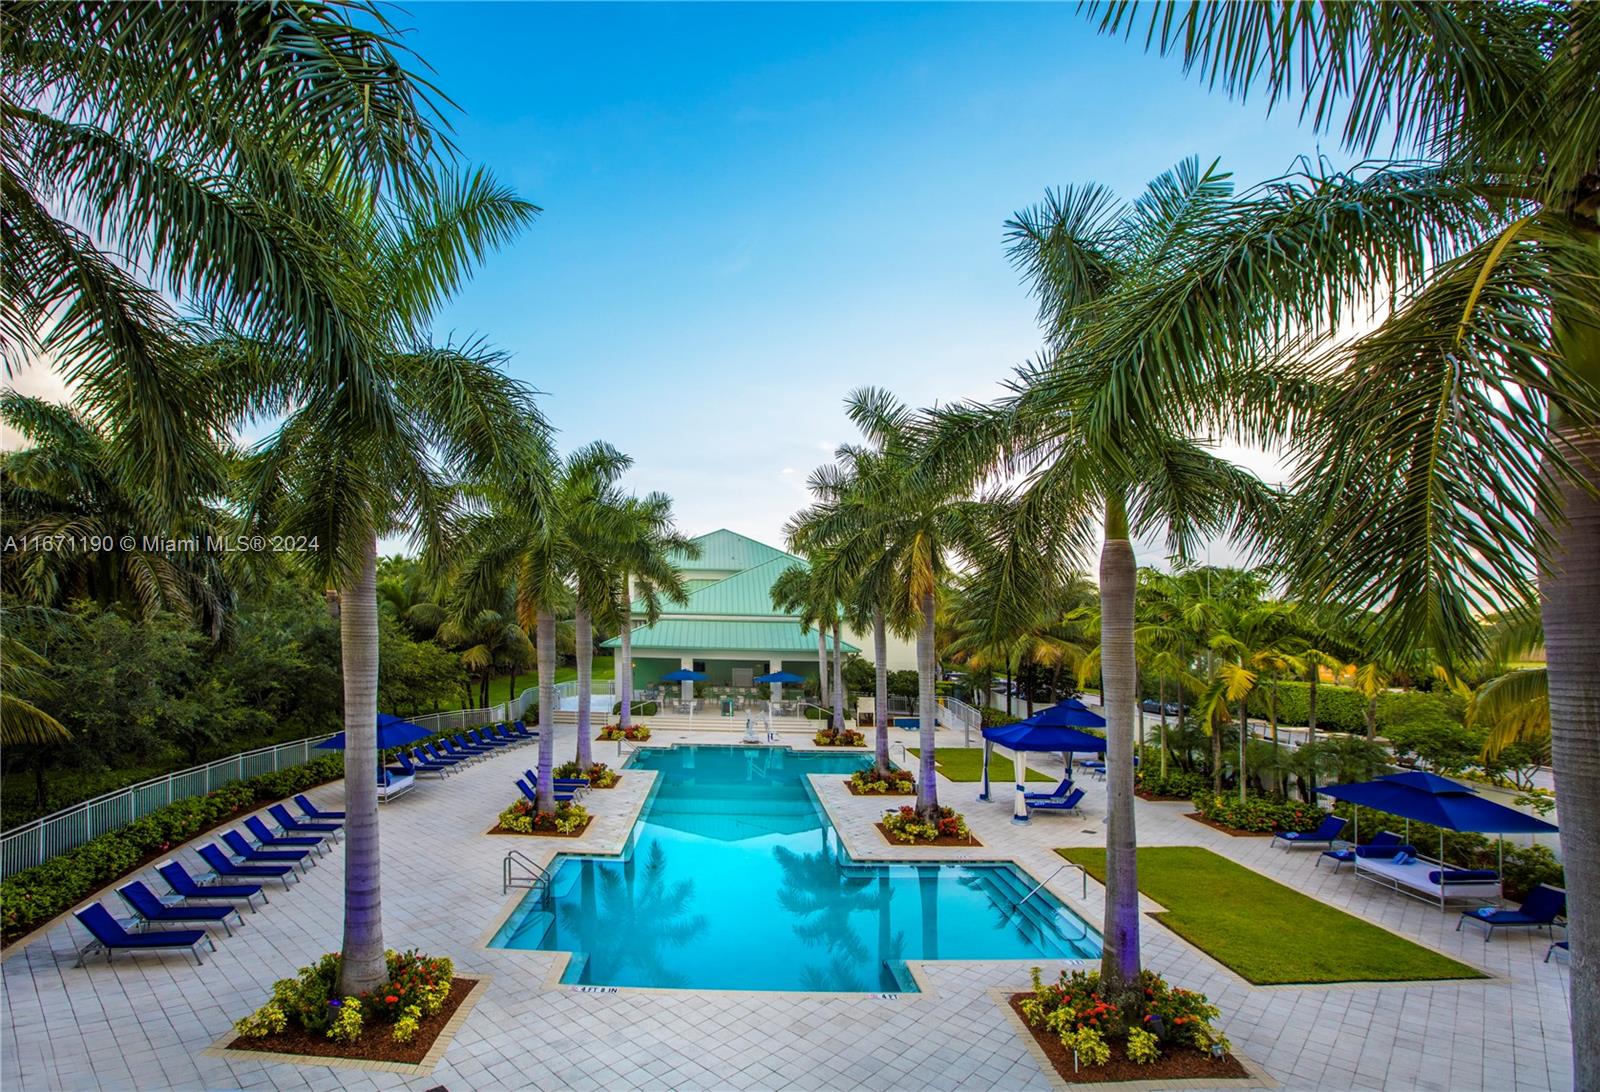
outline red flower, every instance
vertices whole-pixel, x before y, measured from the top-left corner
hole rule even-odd
[[[391,1004],[397,1003],[399,999],[396,995],[390,994],[384,998],[385,1002]]]

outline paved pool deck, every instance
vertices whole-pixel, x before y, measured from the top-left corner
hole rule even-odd
[[[444,781],[427,781],[381,810],[385,933],[388,945],[452,957],[459,971],[488,977],[487,987],[431,1074],[413,1075],[208,1055],[235,1020],[265,1001],[272,982],[339,945],[343,844],[287,891],[280,889],[199,967],[184,955],[125,957],[74,968],[81,928],[61,923],[4,955],[0,1083],[6,1090],[203,1088],[368,1089],[1037,1089],[1056,1087],[1002,1011],[993,991],[1026,989],[1027,973],[1013,965],[933,962],[922,966],[925,994],[830,996],[699,991],[588,992],[554,982],[561,955],[484,946],[523,892],[501,895],[501,862],[509,840],[484,834],[516,793],[512,779],[537,757],[531,744],[488,759]],[[1213,998],[1232,1044],[1287,1089],[1548,1090],[1571,1086],[1566,964],[1542,962],[1548,943],[1543,933],[1500,933],[1487,945],[1480,930],[1455,931],[1456,916],[1315,865],[1316,852],[1276,850],[1265,838],[1233,838],[1186,818],[1187,804],[1138,802],[1140,844],[1200,845],[1294,888],[1481,969],[1490,979],[1449,983],[1255,987],[1146,917],[1143,929],[1144,965]],[[812,781],[848,848],[864,859],[1013,859],[1094,925],[1102,920],[1102,890],[1053,854],[1058,847],[1103,845],[1104,786],[1088,780],[1083,816],[1038,815],[1026,826],[1012,824],[1007,782],[984,804],[974,784],[940,781],[940,800],[964,812],[985,849],[956,850],[890,848],[873,827],[887,802],[848,794],[838,777]],[[617,789],[592,793],[587,802],[597,817],[580,840],[518,839],[515,846],[544,862],[559,852],[617,852],[647,795],[653,774],[627,772]],[[673,730],[650,743],[733,742],[728,734]],[[329,785],[309,795],[337,808],[342,786]],[[617,744],[596,744],[596,758],[618,764]],[[572,752],[572,728],[558,731],[557,756]],[[781,742],[809,749],[810,738],[796,731]],[[1031,766],[1058,774],[1061,768],[1034,755]]]

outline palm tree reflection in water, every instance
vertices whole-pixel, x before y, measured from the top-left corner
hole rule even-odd
[[[660,842],[651,842],[641,876],[638,871],[638,854],[629,855],[622,870],[602,868],[604,862],[593,860],[569,861],[567,866],[580,868],[580,897],[577,903],[558,903],[559,929],[573,940],[562,947],[589,954],[590,962],[583,975],[584,982],[648,981],[662,987],[680,987],[688,984],[664,957],[704,932],[708,924],[705,916],[688,912],[694,897],[694,880],[666,881],[666,855]],[[608,940],[620,934],[628,937],[628,944],[619,947]]]
[[[878,871],[876,889],[869,874],[851,874],[839,860],[836,851],[828,845],[825,832],[823,848],[811,853],[801,853],[782,846],[773,847],[773,854],[783,876],[777,898],[779,905],[798,920],[793,931],[808,948],[820,949],[823,962],[801,968],[802,989],[824,991],[857,990],[868,992],[897,989],[897,980],[887,966],[904,958],[904,935],[891,930],[892,888],[887,871]],[[871,952],[864,938],[869,934],[852,923],[854,914],[877,913],[877,953]]]

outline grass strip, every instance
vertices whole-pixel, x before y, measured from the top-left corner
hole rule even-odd
[[[1257,985],[1482,978],[1481,972],[1310,897],[1200,847],[1162,846],[1137,849],[1140,892],[1167,908],[1154,918],[1252,983]],[[1085,868],[1094,879],[1104,882],[1106,853],[1103,848],[1057,849],[1062,857]]]
[[[935,749],[935,762],[940,772],[949,780],[955,782],[978,782],[982,780],[983,748],[939,747]],[[1000,782],[1008,784],[1013,776],[1013,762],[1009,755],[1002,755],[997,751],[991,759],[990,774],[991,783]],[[1030,767],[1027,771],[1027,781],[1055,783],[1060,778],[1036,771]],[[907,748],[908,754],[920,757],[920,751],[916,748]]]

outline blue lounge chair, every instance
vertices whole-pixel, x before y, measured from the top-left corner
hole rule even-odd
[[[1324,817],[1318,827],[1310,832],[1279,831],[1273,834],[1273,844],[1281,844],[1286,850],[1299,845],[1319,844],[1331,847],[1332,843],[1339,835],[1347,823],[1346,819],[1331,814]]]
[[[444,742],[448,745],[452,743],[468,753],[483,756],[491,753],[496,749],[469,738],[465,733],[458,733]]]
[[[442,779],[446,774],[442,767],[414,763],[409,755],[402,751],[397,753],[395,766],[389,768],[394,772],[415,778],[428,774],[436,776]]]
[[[569,799],[582,795],[590,788],[590,781],[587,777],[569,778],[552,777],[552,786],[560,799],[560,794],[567,793]],[[524,775],[529,785],[536,786],[538,781],[537,776],[533,770],[524,770]]]
[[[519,789],[526,799],[537,807],[538,798],[535,786],[537,782],[531,783],[523,778],[517,778],[516,783]],[[574,801],[575,795],[571,791],[553,787],[554,798],[557,804]]]
[[[212,843],[198,848],[198,854],[218,878],[256,879],[279,878],[287,889],[291,878],[298,882],[297,870],[292,866],[271,864],[238,864],[232,861],[217,844]]]
[[[481,759],[485,755],[482,750],[475,748],[469,748],[463,744],[458,746],[453,740],[441,738],[437,744],[444,749],[445,753],[449,756],[468,763]]]
[[[500,739],[509,744],[514,745],[519,745],[528,741],[526,738],[521,737],[511,734],[504,724],[494,726],[492,730],[496,738]]]
[[[346,813],[342,811],[323,811],[318,808],[303,794],[296,794],[293,799],[308,819],[319,822],[336,821],[342,823],[346,818]]]
[[[1072,814],[1076,813],[1081,814],[1079,805],[1085,794],[1083,789],[1074,789],[1064,797],[1053,799],[1029,800],[1025,799],[1026,807],[1030,813],[1035,810],[1046,811],[1057,811]]]
[[[433,743],[426,743],[417,748],[420,754],[438,763],[452,767],[467,764],[467,757],[457,754],[453,755],[448,753],[441,747]]]
[[[321,836],[275,834],[258,816],[245,817],[244,824],[264,849],[284,848],[289,850],[314,849],[321,856],[326,850]]]
[[[118,888],[118,893],[144,922],[148,924],[172,922],[197,923],[221,923],[229,936],[232,932],[228,917],[239,917],[242,925],[242,917],[236,907],[215,905],[187,905],[165,902],[140,881],[134,881]]]
[[[519,720],[515,722],[511,727],[511,733],[516,736],[525,740],[536,741],[538,737],[537,731],[529,729],[524,722]]]
[[[467,733],[469,737],[483,745],[499,750],[512,745],[511,741],[502,739],[485,729],[471,729]]]
[[[1555,925],[1557,918],[1566,915],[1566,895],[1562,890],[1542,884],[1535,887],[1516,910],[1502,910],[1487,908],[1463,912],[1457,924],[1457,932],[1463,922],[1470,921],[1486,927],[1485,944],[1491,939],[1495,928],[1542,927],[1548,929]]]
[[[326,834],[337,840],[340,827],[337,822],[309,822],[296,819],[281,803],[269,806],[268,811],[284,833],[293,834],[303,833],[312,834]]]
[[[438,774],[442,777],[448,776],[454,763],[448,763],[430,759],[417,750],[413,750],[403,756],[402,766],[409,763],[418,776],[424,772],[433,772]]]
[[[186,948],[194,955],[198,964],[204,963],[198,946],[203,940],[215,952],[215,944],[203,929],[167,930],[130,933],[99,903],[93,903],[73,913],[91,934],[93,940],[79,951],[77,966],[82,966],[85,959],[96,951],[104,951],[109,963],[114,951],[145,951]]]
[[[193,879],[180,863],[174,859],[157,863],[156,869],[175,894],[187,900],[199,900],[244,901],[254,914],[253,898],[257,895],[262,896],[264,904],[269,901],[263,887],[258,884],[218,885],[202,885]]]
[[[249,864],[298,865],[303,872],[310,862],[310,852],[306,850],[274,850],[255,847],[237,830],[231,830],[221,833],[222,840],[233,854]]]
[[[1073,778],[1069,772],[1058,784],[1055,788],[1047,792],[1025,792],[1024,797],[1026,801],[1049,800],[1063,798],[1073,790]]]

